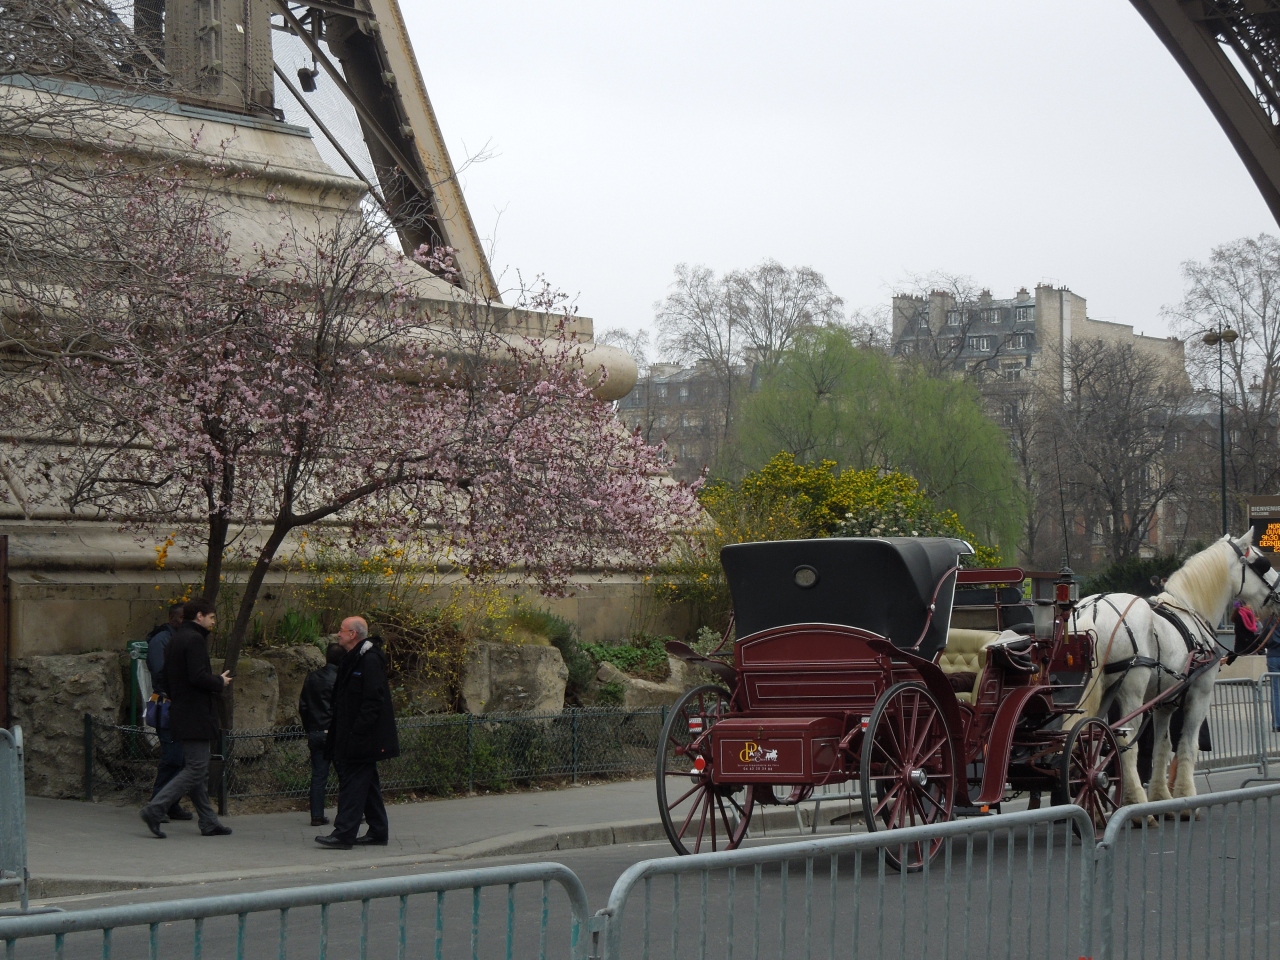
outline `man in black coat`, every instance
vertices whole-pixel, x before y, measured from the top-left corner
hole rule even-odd
[[[326,826],[330,822],[325,816],[325,799],[330,763],[325,754],[327,737],[332,717],[332,698],[339,665],[346,652],[339,643],[330,643],[326,651],[326,665],[309,673],[303,683],[298,704],[300,719],[307,734],[312,773],[310,791],[311,826]]]
[[[205,836],[229,835],[232,831],[220,823],[206,791],[211,741],[218,738],[220,730],[215,699],[232,680],[229,670],[218,675],[212,674],[207,639],[217,620],[213,602],[201,599],[187,602],[183,609],[183,622],[168,642],[165,658],[165,689],[170,698],[170,729],[174,738],[182,743],[185,765],[139,813],[154,836],[162,839],[167,835],[159,828],[164,814],[185,794],[189,795],[196,809],[201,834]]]
[[[332,701],[333,712],[326,741],[326,756],[334,763],[339,779],[338,807],[332,834],[314,838],[322,845],[336,849],[350,849],[355,845],[388,845],[389,824],[380,789],[376,762],[399,756],[398,738],[384,658],[375,640],[368,638],[367,622],[358,616],[343,620],[338,636],[344,655],[338,666]],[[357,836],[362,817],[369,824],[365,836]]]

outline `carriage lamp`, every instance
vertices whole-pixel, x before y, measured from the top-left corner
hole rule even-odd
[[[1067,609],[1074,606],[1079,601],[1079,585],[1074,576],[1073,570],[1064,563],[1058,578],[1055,582],[1055,602],[1060,608]]]
[[[1055,619],[1055,611],[1053,601],[1042,599],[1036,601],[1032,611],[1035,638],[1043,640],[1052,639],[1054,635]]]

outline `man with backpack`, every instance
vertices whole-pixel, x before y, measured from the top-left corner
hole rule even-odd
[[[161,756],[151,797],[155,797],[166,784],[183,769],[185,762],[181,742],[174,738],[167,720],[168,716],[167,704],[169,699],[164,674],[166,652],[170,640],[183,621],[183,604],[176,603],[169,606],[167,622],[154,628],[146,637],[148,643],[147,662],[154,697],[156,697],[155,726],[161,746]],[[184,821],[193,819],[193,814],[183,809],[179,800],[175,801],[160,821],[171,820]]]
[[[332,699],[339,664],[346,652],[337,642],[328,644],[325,666],[309,673],[302,686],[298,707],[302,724],[307,734],[312,774],[310,792],[311,826],[323,826],[330,822],[325,815],[325,799],[330,763],[325,754],[325,744],[332,717]]]

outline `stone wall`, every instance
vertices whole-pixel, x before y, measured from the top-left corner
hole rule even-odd
[[[164,621],[168,603],[198,580],[199,559],[172,549],[165,570],[157,570],[154,545],[140,544],[107,524],[39,524],[0,520],[0,531],[10,535],[10,656],[14,658],[123,649],[130,640],[141,640],[153,626]],[[572,579],[569,596],[555,600],[540,596],[532,586],[514,585],[506,590],[575,624],[585,642],[612,641],[640,630],[686,638],[697,628],[689,608],[655,605],[640,577],[629,575],[601,577],[588,572]],[[291,607],[306,607],[300,594],[307,586],[296,572],[272,571],[264,584],[257,609],[271,622]],[[435,594],[442,602],[453,592],[469,589],[464,577],[446,579]]]

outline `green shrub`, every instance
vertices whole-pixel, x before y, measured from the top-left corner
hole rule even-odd
[[[1099,593],[1127,593],[1139,596],[1149,596],[1161,592],[1159,582],[1180,567],[1184,558],[1174,553],[1150,558],[1130,557],[1112,564],[1103,570],[1083,580],[1081,587],[1081,596]]]
[[[621,683],[607,683],[601,685],[598,690],[596,698],[597,704],[603,706],[622,706],[624,699],[624,691]]]
[[[289,608],[275,625],[274,633],[276,643],[288,646],[314,643],[320,636],[320,625],[318,617],[313,614],[303,613]]]
[[[669,671],[665,643],[674,639],[670,636],[658,636],[642,633],[621,644],[581,644],[582,649],[598,663],[609,662],[625,673],[646,679],[661,681],[668,677]]]

